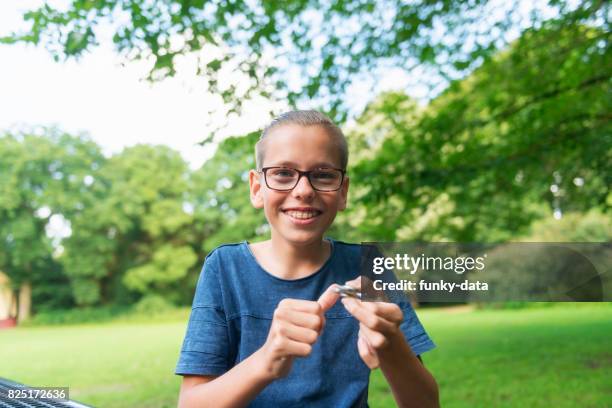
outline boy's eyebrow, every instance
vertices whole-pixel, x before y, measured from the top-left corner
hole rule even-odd
[[[282,161],[270,165],[269,167],[281,166],[286,167],[290,167],[298,169],[300,167],[297,163],[289,161]],[[317,162],[319,163],[315,163],[315,165],[311,167],[313,168],[340,168],[340,166],[327,162]]]

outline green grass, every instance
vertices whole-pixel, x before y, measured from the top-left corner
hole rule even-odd
[[[612,309],[609,304],[567,305],[546,308],[511,310],[492,310],[451,313],[443,311],[429,311],[420,314],[424,324],[438,346],[423,356],[426,365],[437,379],[440,388],[442,407],[608,407],[612,398]],[[372,377],[371,387],[375,400],[374,406],[395,406],[383,376],[378,370]]]
[[[548,308],[505,310],[463,311],[425,310],[419,312],[422,321],[439,347],[423,356],[425,363],[434,374],[440,386],[443,407],[608,407],[612,398],[612,307],[605,305],[566,305]],[[180,380],[173,372],[186,323],[187,311],[173,312],[171,320],[159,316],[155,321],[133,319],[102,323],[67,326],[25,327],[0,332],[0,376],[32,385],[47,386],[70,386],[71,398],[100,407],[175,407]],[[372,376],[370,402],[372,407],[394,407],[392,396],[380,372],[376,371]]]

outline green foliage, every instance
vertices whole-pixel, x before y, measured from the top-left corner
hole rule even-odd
[[[189,246],[177,247],[173,247],[169,245],[163,245],[154,252],[152,260],[144,265],[129,269],[125,273],[123,280],[127,287],[142,293],[146,293],[150,291],[152,286],[162,287],[166,284],[173,282],[185,277],[192,266],[196,263],[197,258],[193,250]]]
[[[592,210],[585,213],[570,213],[566,214],[559,220],[551,218],[537,221],[531,226],[531,230],[525,241],[542,242],[612,242],[612,219],[608,214],[604,214],[596,210]]]
[[[71,324],[96,323],[108,322],[129,313],[129,309],[122,306],[104,306],[106,307],[86,308],[58,309],[39,312],[23,325],[28,326],[65,325]]]
[[[26,283],[32,283],[35,309],[39,303],[43,307],[68,301],[65,293],[61,288],[53,300],[51,293],[67,283],[54,254],[53,243],[46,233],[47,226],[51,219],[68,219],[82,207],[81,194],[86,188],[85,179],[104,161],[98,146],[84,137],[73,137],[50,128],[45,137],[30,134],[0,135],[0,270],[7,274],[15,289]]]
[[[147,295],[140,300],[134,305],[133,310],[136,314],[153,316],[158,315],[173,309],[173,305],[167,301],[164,297],[157,295]]]
[[[66,308],[74,305],[73,295],[68,277],[66,276],[60,263],[49,259],[49,262],[45,263],[38,272],[40,278],[35,281],[32,287],[32,312],[36,313]]]
[[[593,207],[606,211],[611,207],[612,130],[609,119],[612,104],[609,79],[612,62],[607,33],[579,25],[566,25],[559,20],[550,22],[540,30],[529,31],[508,49],[486,62],[465,80],[454,82],[448,90],[421,112],[397,94],[386,94],[368,108],[351,138],[369,150],[350,170],[355,184],[367,184],[367,189],[358,189],[351,199],[359,204],[347,216],[364,239],[385,240],[415,240],[501,241],[524,233],[533,221],[549,214],[551,207],[564,211],[585,211]]]
[[[157,0],[146,2],[131,0],[72,1],[62,11],[47,4],[23,14],[30,27],[26,31],[7,35],[0,40],[6,43],[24,42],[45,45],[57,59],[81,55],[97,45],[96,26],[108,21],[114,32],[113,41],[118,52],[128,59],[149,59],[153,61],[150,79],[159,79],[174,75],[178,56],[198,54],[198,72],[209,80],[210,89],[229,103],[233,111],[238,111],[243,101],[254,95],[273,96],[295,105],[306,96],[319,102],[322,107],[337,119],[345,118],[347,113],[346,90],[355,78],[371,77],[382,66],[395,66],[410,70],[417,66],[429,69],[429,86],[434,87],[466,75],[506,44],[513,32],[540,26],[551,12],[556,12],[565,23],[585,22],[602,25],[607,31],[609,22],[609,4],[601,1],[582,1],[571,5],[556,0],[528,3],[518,1],[494,3],[479,0],[465,1],[451,0],[405,2],[400,0],[333,0],[325,2],[296,0],[281,2],[240,0],[224,2]],[[222,74],[229,71],[240,72],[249,84],[227,81]],[[299,71],[300,81],[292,80]]]
[[[176,309],[167,299],[161,296],[152,294],[153,295],[146,295],[131,307],[120,305],[110,305],[94,307],[86,307],[66,309],[60,308],[51,308],[39,311],[30,319],[20,325],[27,327],[65,325],[88,324],[116,322],[129,322],[136,323],[151,322],[153,318],[157,321],[178,320],[183,320],[188,318],[188,311]]]
[[[79,214],[73,218],[73,234],[65,243],[65,253],[62,259],[66,272],[71,278],[76,302],[81,305],[105,304],[110,302],[131,303],[142,293],[165,291],[169,292],[176,291],[193,268],[197,259],[196,251],[190,230],[192,217],[184,208],[185,196],[189,188],[187,165],[178,153],[166,147],[140,145],[129,148],[109,159],[96,175],[87,198],[90,204]]]
[[[267,223],[262,211],[252,207],[249,196],[248,174],[250,169],[255,169],[254,145],[260,136],[255,132],[242,137],[232,137],[221,142],[214,156],[192,175],[192,180],[194,191],[194,208],[195,228],[204,231],[207,237],[203,248],[205,252],[209,252],[217,246],[224,243],[255,239],[267,234]]]
[[[207,252],[221,243],[253,238],[265,233],[263,213],[249,205],[248,171],[253,165],[253,146],[257,135],[228,139],[222,142],[213,158],[197,171],[191,172],[178,153],[166,147],[141,145],[129,148],[107,159],[103,157],[98,146],[85,138],[68,136],[49,129],[45,137],[23,134],[2,136],[0,142],[0,269],[8,275],[15,289],[25,282],[32,283],[35,311],[67,308],[75,304],[86,310],[88,306],[133,304],[140,299],[158,299],[163,296],[168,303],[190,304],[202,260]],[[66,237],[50,237],[46,232],[53,215],[64,219]]]
[[[598,246],[557,246],[553,245],[541,246],[535,244],[539,242],[552,243],[558,242],[579,243],[608,243],[612,241],[612,219],[599,211],[593,210],[586,213],[568,213],[558,220],[551,217],[536,221],[531,227],[528,234],[514,240],[535,243],[521,247],[520,257],[505,248],[500,251],[494,250],[489,253],[489,261],[487,265],[487,280],[491,288],[490,293],[500,292],[503,297],[513,297],[517,299],[537,293],[537,298],[543,298],[547,293],[564,294],[577,289],[594,276],[596,270],[604,280],[603,286],[605,295],[606,280],[605,272],[610,266],[610,251]],[[547,307],[548,303],[518,302],[501,302],[492,304],[478,304],[482,308],[520,308]],[[600,289],[595,285],[591,293],[594,298]],[[588,296],[584,285],[581,289],[580,296]]]
[[[553,302],[534,302],[512,301],[506,302],[478,303],[474,305],[480,310],[510,310],[531,309],[535,309],[555,307],[559,305],[559,303]]]

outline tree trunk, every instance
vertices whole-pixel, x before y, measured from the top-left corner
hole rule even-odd
[[[18,301],[18,291],[15,289],[11,289],[10,303],[9,310],[9,318],[12,318],[16,320],[17,315]]]
[[[31,282],[26,282],[21,285],[19,293],[18,308],[17,320],[20,323],[26,320],[30,317],[31,311]]]

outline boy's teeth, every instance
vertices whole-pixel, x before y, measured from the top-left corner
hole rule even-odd
[[[314,217],[316,215],[314,211],[294,211],[292,210],[285,212],[289,215],[294,218],[301,219],[306,219]]]

